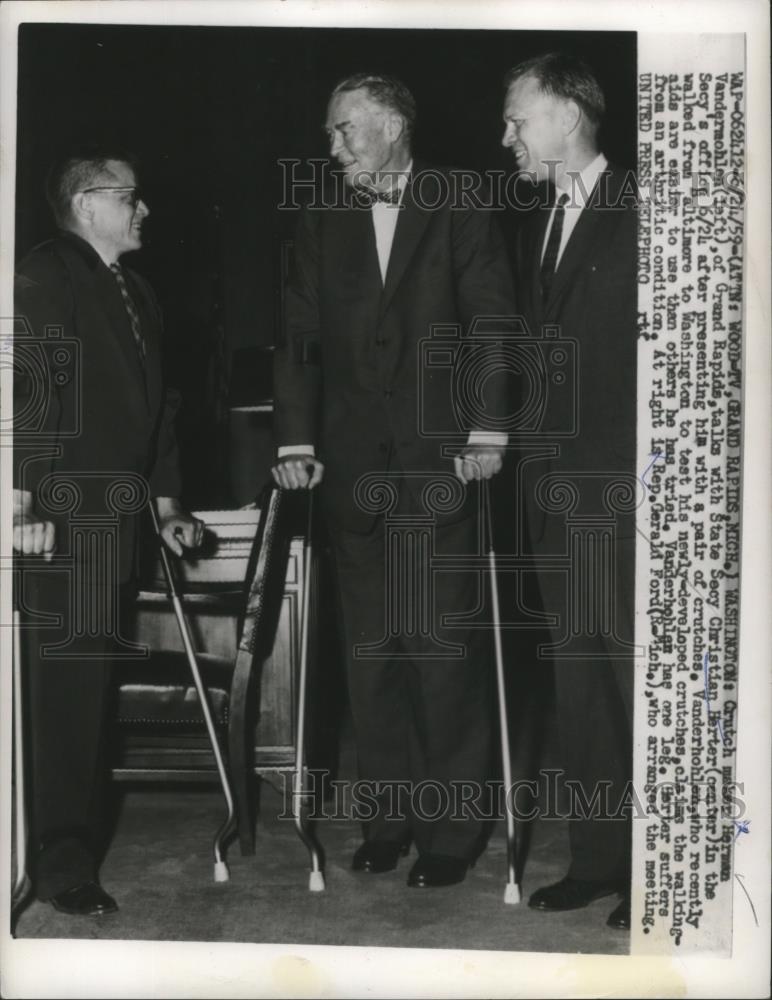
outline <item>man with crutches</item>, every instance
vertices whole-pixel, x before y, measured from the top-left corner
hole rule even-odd
[[[457,325],[461,334],[440,353],[458,360],[486,353],[472,326],[478,317],[513,316],[514,301],[503,242],[493,215],[472,202],[453,203],[448,173],[413,162],[412,148],[416,101],[402,82],[375,74],[363,74],[340,81],[331,95],[325,126],[343,184],[299,215],[294,248],[294,265],[286,290],[286,325],[274,356],[274,423],[277,451],[274,479],[283,489],[320,489],[336,567],[341,630],[361,781],[375,788],[375,807],[363,822],[365,837],[351,859],[352,869],[368,880],[395,869],[414,843],[418,856],[406,878],[410,889],[433,889],[461,883],[481,849],[481,816],[441,808],[461,782],[478,791],[475,803],[480,806],[490,757],[489,638],[468,624],[448,626],[445,620],[473,612],[480,593],[475,572],[433,572],[431,558],[474,559],[479,550],[474,488],[459,485],[493,477],[501,469],[507,437],[468,415],[421,352],[435,325]],[[503,420],[508,410],[505,382],[481,377],[490,414]],[[421,808],[419,789],[430,787],[436,794]],[[423,433],[422,418],[437,432]],[[418,405],[418,383],[426,390]]]
[[[98,916],[116,911],[118,905],[99,883],[105,778],[105,719],[110,697],[110,660],[138,652],[121,635],[121,606],[131,596],[135,572],[138,515],[150,500],[156,505],[160,535],[175,554],[200,544],[204,525],[183,511],[178,501],[180,482],[173,422],[178,397],[163,384],[161,369],[161,318],[157,300],[145,278],[118,263],[123,254],[140,248],[147,207],[139,192],[134,160],[113,150],[90,148],[61,159],[49,173],[46,195],[61,233],[29,253],[18,266],[15,287],[14,495],[13,545],[20,557],[17,590],[21,622],[20,639],[29,752],[27,756],[30,873],[35,894],[65,914]]]

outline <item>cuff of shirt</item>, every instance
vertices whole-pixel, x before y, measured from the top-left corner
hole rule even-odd
[[[288,455],[294,454],[301,455],[307,455],[311,457],[315,457],[315,450],[313,445],[309,445],[303,444],[304,445],[282,446],[277,449],[277,458],[280,459]]]
[[[504,448],[508,445],[508,434],[501,432],[479,431],[471,431],[468,439],[467,446],[484,446]]]

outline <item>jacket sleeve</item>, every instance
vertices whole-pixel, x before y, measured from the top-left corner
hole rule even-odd
[[[149,477],[150,493],[152,497],[179,497],[182,489],[179,452],[175,427],[176,417],[181,404],[181,395],[178,390],[167,383],[166,373],[164,370],[164,397],[158,420],[154,460]],[[153,313],[160,347],[163,353],[163,315],[157,299],[149,283],[138,275],[133,275],[139,282],[147,302]]]
[[[20,264],[14,283],[13,400],[13,486],[35,494],[39,483],[50,470],[61,430],[70,430],[80,414],[74,411],[68,390],[79,376],[80,357],[74,335],[74,303],[65,267],[55,254],[39,252]]]
[[[466,375],[458,382],[476,401],[473,408],[478,419],[470,429],[475,437],[484,432],[506,433],[511,429],[509,417],[516,408],[520,381],[511,339],[515,329],[516,303],[510,264],[498,222],[491,211],[482,209],[465,208],[452,213],[453,242],[452,251],[457,301],[465,345],[457,360],[464,359]]]
[[[159,421],[155,460],[149,479],[151,497],[179,497],[181,493],[181,480],[179,454],[175,429],[175,419],[181,400],[180,392],[167,386]]]
[[[274,398],[274,442],[277,448],[306,445],[317,446],[321,385],[320,351],[321,344],[320,269],[321,259],[319,214],[304,209],[299,219],[295,236],[293,263],[285,290],[285,314],[279,341],[274,352],[273,384]]]

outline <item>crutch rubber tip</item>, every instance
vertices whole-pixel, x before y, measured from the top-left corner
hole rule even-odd
[[[508,905],[515,905],[521,903],[521,893],[518,885],[513,883],[508,883],[505,890],[504,902]]]
[[[314,892],[321,892],[325,890],[324,874],[320,871],[311,871],[309,878],[309,891]]]
[[[217,861],[214,865],[214,881],[220,883],[229,881],[229,873],[227,865],[225,861]]]

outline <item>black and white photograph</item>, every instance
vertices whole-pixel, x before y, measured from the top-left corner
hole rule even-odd
[[[760,4],[678,4],[471,4],[143,3],[113,2],[3,4],[0,334],[2,773],[0,990],[4,996],[204,996],[767,996],[769,973],[770,462],[769,11]]]

